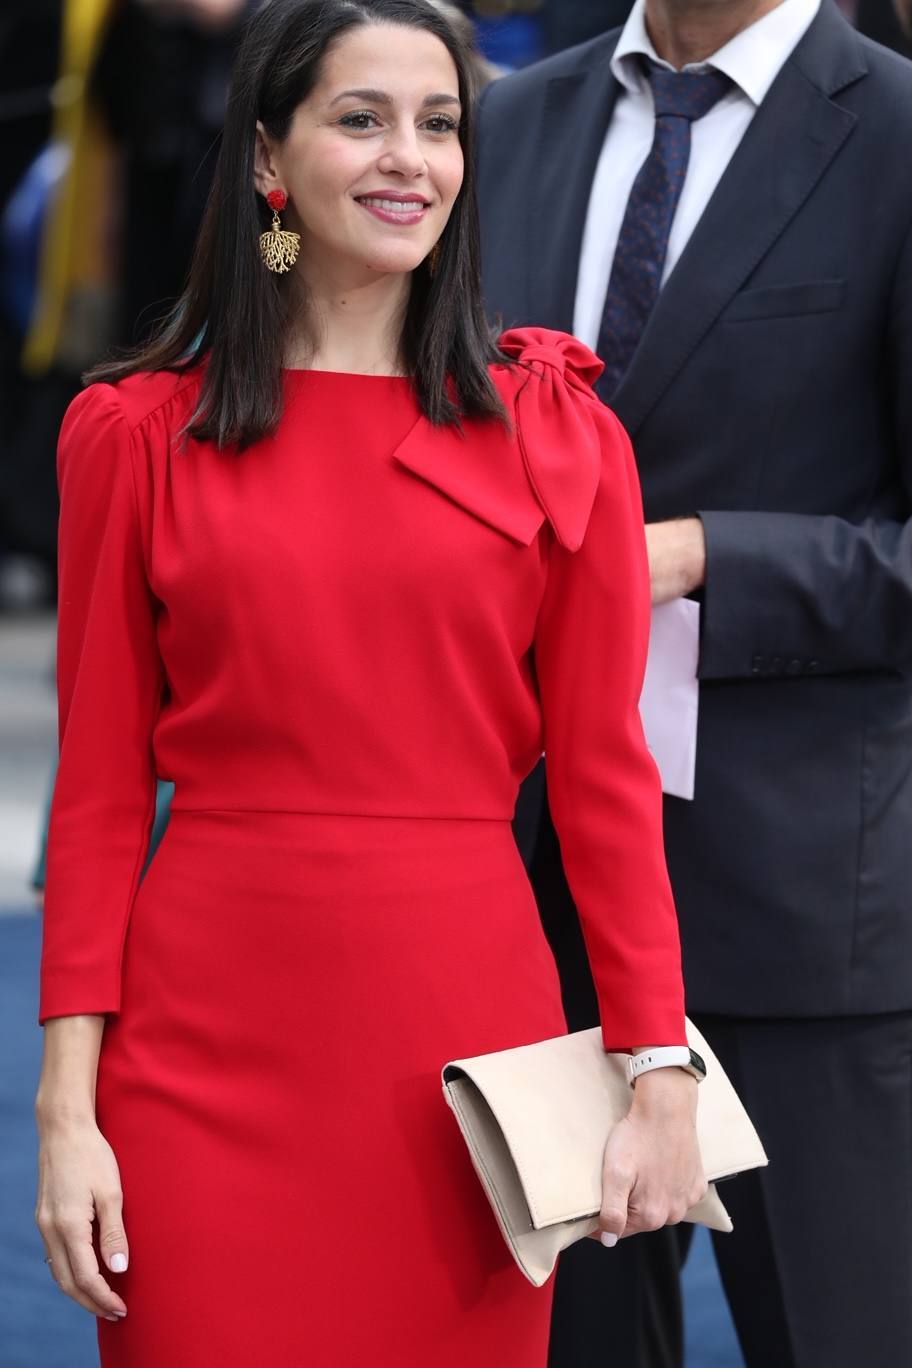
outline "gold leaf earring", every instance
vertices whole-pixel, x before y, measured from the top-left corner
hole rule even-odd
[[[288,198],[286,192],[281,189],[273,189],[266,196],[267,203],[273,211],[273,220],[271,228],[262,234],[259,239],[260,250],[265,266],[274,273],[287,273],[296,261],[300,246],[300,234],[282,229],[279,213],[286,206]]]

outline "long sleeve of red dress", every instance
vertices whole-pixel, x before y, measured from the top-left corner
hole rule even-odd
[[[649,1043],[684,1043],[683,994],[676,916],[662,846],[660,780],[645,742],[638,705],[644,674],[650,626],[650,586],[641,495],[630,440],[616,417],[598,401],[585,382],[602,368],[588,350],[568,338],[556,346],[550,338],[539,372],[517,400],[517,421],[524,447],[545,446],[541,459],[562,466],[555,444],[572,441],[575,466],[597,471],[597,478],[572,489],[558,489],[566,507],[564,542],[557,539],[550,552],[547,581],[535,637],[534,657],[541,698],[549,801],[567,878],[576,903],[598,995],[605,1048],[622,1049]],[[536,354],[527,345],[524,356],[534,365]],[[583,520],[594,487],[588,523]]]
[[[151,736],[162,693],[162,673],[155,637],[154,609],[145,568],[128,427],[115,389],[98,385],[80,395],[67,412],[58,447],[58,477],[61,500],[59,536],[59,614],[57,656],[60,756],[49,826],[40,1018],[77,1013],[106,1013],[119,1007],[121,957],[130,911],[148,844],[156,798]]]

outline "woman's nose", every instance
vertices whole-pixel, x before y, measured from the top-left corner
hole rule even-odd
[[[414,129],[401,129],[394,132],[390,137],[378,162],[378,170],[385,174],[396,173],[413,178],[424,173],[426,169],[426,160],[419,144],[417,135]]]

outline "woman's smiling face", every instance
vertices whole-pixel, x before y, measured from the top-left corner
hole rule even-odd
[[[346,31],[326,52],[317,85],[295,111],[286,140],[276,143],[259,127],[255,182],[262,195],[279,186],[290,196],[284,226],[301,233],[300,266],[306,278],[314,273],[350,276],[352,266],[387,275],[411,272],[428,254],[442,233],[463,181],[463,156],[458,130],[461,112],[457,69],[444,43],[428,31],[399,25],[367,23]]]

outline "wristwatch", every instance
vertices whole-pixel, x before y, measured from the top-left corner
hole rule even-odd
[[[706,1067],[702,1057],[686,1045],[656,1047],[629,1057],[627,1061],[628,1080],[633,1087],[638,1076],[654,1069],[666,1067],[680,1067],[692,1075],[699,1084],[706,1076]]]

